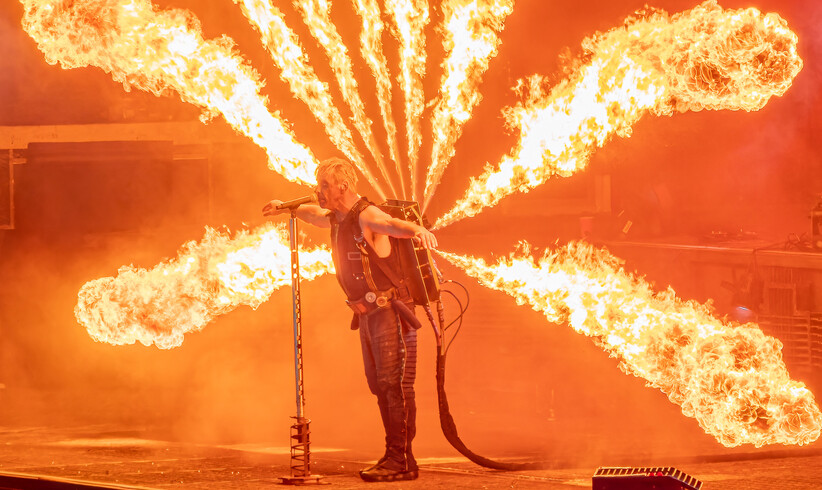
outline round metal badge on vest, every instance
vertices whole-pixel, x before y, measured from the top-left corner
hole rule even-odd
[[[376,305],[381,308],[383,308],[387,306],[388,302],[388,298],[384,296],[379,296],[376,301]]]
[[[364,297],[366,301],[370,303],[374,303],[377,298],[377,294],[372,291],[368,291],[365,295]]]

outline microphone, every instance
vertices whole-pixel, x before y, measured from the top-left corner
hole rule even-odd
[[[317,201],[317,198],[315,194],[313,194],[306,196],[302,197],[288,201],[283,202],[274,208],[278,210],[287,209],[296,209],[301,205]]]

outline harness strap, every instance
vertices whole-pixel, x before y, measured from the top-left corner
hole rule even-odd
[[[369,288],[373,292],[377,292],[379,290],[374,280],[370,265],[370,261],[368,255],[368,253],[361,240],[357,240],[357,237],[355,237],[355,241],[357,246],[360,250],[360,254],[363,267],[364,274],[366,282]],[[361,233],[360,237],[362,240],[363,236]],[[377,261],[378,265],[381,261]],[[393,279],[391,282],[394,283]]]

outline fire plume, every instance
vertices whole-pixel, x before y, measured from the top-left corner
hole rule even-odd
[[[233,50],[233,42],[225,36],[215,40],[203,40],[198,20],[189,11],[174,9],[158,11],[148,0],[79,0],[70,2],[55,0],[21,0],[24,7],[23,27],[35,41],[49,63],[60,63],[63,68],[98,66],[127,88],[135,87],[158,95],[174,91],[185,101],[201,107],[207,116],[219,114],[236,130],[247,136],[266,150],[270,168],[291,181],[309,184],[315,183],[314,171],[318,163],[309,150],[297,142],[284,122],[268,110],[266,98],[259,94],[263,85],[258,74]]]
[[[305,23],[314,37],[327,53],[330,65],[335,73],[343,98],[351,110],[353,123],[363,139],[382,174],[392,191],[393,195],[397,194],[386,170],[383,158],[371,129],[372,122],[366,115],[364,105],[358,91],[358,85],[353,73],[352,61],[348,55],[346,46],[330,17],[331,0],[296,0],[292,3],[302,15]],[[370,179],[372,185],[384,199],[384,194],[377,181]]]
[[[500,41],[499,34],[502,30],[504,21],[513,9],[513,0],[488,3],[469,0],[451,0],[443,3],[442,9],[445,20],[441,30],[447,59],[443,62],[444,73],[441,80],[440,93],[432,117],[432,158],[426,177],[423,209],[427,208],[447,165],[454,154],[454,146],[461,133],[462,126],[471,118],[472,112],[482,98],[478,87],[492,57],[496,55]]]
[[[515,191],[526,192],[555,176],[569,176],[585,168],[592,152],[603,145],[612,135],[629,136],[633,125],[647,111],[662,115],[701,109],[759,110],[773,96],[783,95],[801,69],[802,62],[797,53],[797,38],[781,17],[773,13],[764,15],[756,9],[725,10],[710,0],[691,10],[671,16],[661,11],[647,12],[627,20],[624,26],[589,38],[583,44],[586,60],[565,80],[549,91],[543,77],[535,76],[519,83],[518,88],[527,94],[521,103],[504,111],[508,124],[520,132],[519,144],[494,168],[488,166],[482,176],[472,179],[464,197],[436,223],[435,227],[442,227],[461,219],[475,215]]]
[[[397,130],[393,115],[392,102],[391,81],[386,59],[382,47],[382,33],[384,25],[381,19],[381,12],[376,0],[356,0],[356,9],[362,20],[361,47],[361,55],[370,69],[376,81],[377,96],[386,134],[390,158],[395,162],[399,180],[400,189],[403,199],[406,199],[404,178],[397,138]]]
[[[400,70],[399,79],[405,98],[405,116],[408,151],[408,166],[411,176],[412,196],[417,200],[417,168],[422,139],[420,123],[425,104],[423,84],[426,68],[425,35],[424,30],[429,20],[428,0],[386,0],[385,7],[393,22],[393,31],[400,44]]]
[[[357,149],[350,132],[333,101],[327,85],[318,78],[300,44],[298,37],[286,24],[282,12],[271,4],[269,0],[234,0],[241,8],[244,15],[259,32],[263,43],[275,64],[281,71],[281,79],[288,84],[292,93],[307,105],[316,119],[323,124],[327,135],[337,148],[358,166],[360,170],[372,184],[376,183],[365,164],[363,157]]]
[[[233,236],[207,227],[203,240],[183,244],[176,258],[161,263],[150,269],[125,266],[120,268],[116,277],[104,277],[86,283],[78,294],[75,317],[95,340],[116,345],[140,343],[166,349],[181,345],[186,333],[200,330],[216,317],[229,312],[243,304],[256,308],[270,297],[275,290],[290,283],[290,248],[288,235],[283,226],[268,224],[254,230],[245,230]],[[300,250],[300,271],[303,279],[310,280],[334,270],[330,252],[326,247]]]
[[[701,427],[725,446],[779,444],[808,444],[819,438],[822,416],[812,394],[803,383],[791,379],[782,358],[780,341],[765,335],[755,324],[740,324],[717,319],[709,306],[679,299],[671,289],[658,293],[644,280],[626,272],[617,258],[606,251],[581,242],[574,242],[535,258],[527,247],[493,264],[487,264],[484,260],[450,253],[440,253],[448,260],[487,287],[506,292],[518,302],[543,313],[550,322],[568,324],[576,331],[592,338],[595,343],[618,361],[623,372],[645,379],[648,385],[659,389],[688,416],[695,418]]]

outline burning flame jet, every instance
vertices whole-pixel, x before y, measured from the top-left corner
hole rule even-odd
[[[808,444],[819,438],[822,416],[812,394],[802,383],[791,379],[781,356],[781,342],[767,336],[754,324],[727,323],[716,318],[708,306],[677,298],[672,289],[656,294],[647,282],[624,271],[618,259],[605,250],[578,241],[535,258],[527,247],[490,265],[481,259],[441,252],[445,258],[487,287],[502,291],[545,315],[550,322],[567,323],[576,331],[590,337],[612,357],[617,358],[623,372],[645,379],[648,384],[663,391],[671,401],[681,406],[683,414],[696,419],[701,427],[725,446],[779,444]]]
[[[346,155],[356,165],[372,186],[383,197],[383,190],[365,164],[364,158],[357,149],[350,132],[333,102],[327,84],[320,81],[310,64],[308,58],[303,51],[297,36],[286,24],[281,11],[273,6],[269,0],[234,0],[241,8],[244,15],[260,33],[263,43],[275,64],[281,71],[281,79],[288,84],[293,94],[307,105],[316,119],[324,125],[327,134],[336,147]]]
[[[186,333],[200,330],[213,319],[242,305],[248,305],[255,309],[270,297],[274,290],[291,283],[289,236],[283,225],[276,226],[270,223],[254,230],[244,230],[233,237],[209,228],[200,242],[189,242],[182,247],[177,257],[147,270],[129,266],[120,268],[116,277],[105,277],[86,283],[78,294],[75,317],[95,340],[118,345],[140,343],[166,349],[180,346]],[[326,247],[300,251],[300,272],[303,279],[310,280],[334,270],[330,252]]]
[[[422,81],[425,75],[426,67],[425,36],[424,30],[429,20],[428,0],[386,0],[385,8],[393,22],[393,32],[400,45],[400,71],[399,80],[405,96],[405,110],[409,168],[411,176],[411,192],[417,202],[417,166],[422,139],[420,125],[420,120],[425,107],[423,85]]]
[[[513,0],[501,1],[494,3],[477,2],[473,0],[450,0],[442,5],[445,20],[442,28],[443,42],[446,53],[439,97],[432,118],[433,142],[431,164],[428,169],[425,183],[423,211],[427,208],[444,171],[454,154],[454,146],[461,133],[462,126],[471,118],[473,109],[482,100],[478,87],[492,57],[496,55],[504,20],[513,11]]]
[[[384,126],[386,132],[390,158],[394,161],[396,166],[402,198],[406,199],[406,191],[397,138],[397,128],[393,117],[391,83],[387,62],[382,49],[382,33],[384,25],[381,19],[381,12],[376,0],[356,0],[356,9],[362,20],[361,45],[361,55],[370,69],[376,81],[377,96]]]
[[[330,64],[335,73],[344,99],[352,111],[353,123],[358,130],[382,174],[391,189],[394,196],[398,195],[388,175],[382,156],[371,128],[372,122],[366,115],[364,106],[357,89],[358,85],[353,73],[352,63],[344,43],[330,17],[330,0],[294,0],[293,5],[302,15],[305,22],[314,37],[325,50],[328,56]]]
[[[266,99],[259,93],[263,85],[257,73],[232,51],[232,41],[225,37],[215,40],[203,40],[198,21],[189,12],[182,10],[158,11],[148,0],[78,0],[69,2],[54,0],[21,0],[24,7],[23,27],[35,41],[49,63],[60,63],[63,68],[99,66],[128,89],[134,87],[159,95],[175,90],[183,100],[201,107],[207,115],[221,114],[232,127],[250,138],[267,152],[270,168],[291,181],[311,185],[315,184],[316,160],[308,149],[296,141],[284,122],[266,108]]]
[[[515,191],[527,192],[555,175],[569,176],[584,168],[592,151],[601,146],[614,134],[629,136],[634,123],[647,111],[662,115],[701,109],[759,110],[774,95],[783,95],[803,66],[797,51],[797,37],[776,13],[764,15],[754,8],[742,10],[724,10],[711,0],[693,9],[671,16],[659,10],[628,20],[624,26],[584,41],[585,61],[567,79],[548,92],[542,79],[536,76],[520,84],[520,88],[528,88],[528,95],[523,102],[505,111],[508,124],[521,132],[518,145],[494,168],[487,167],[483,175],[472,180],[464,197],[434,225],[441,228],[461,219],[473,216]]]

